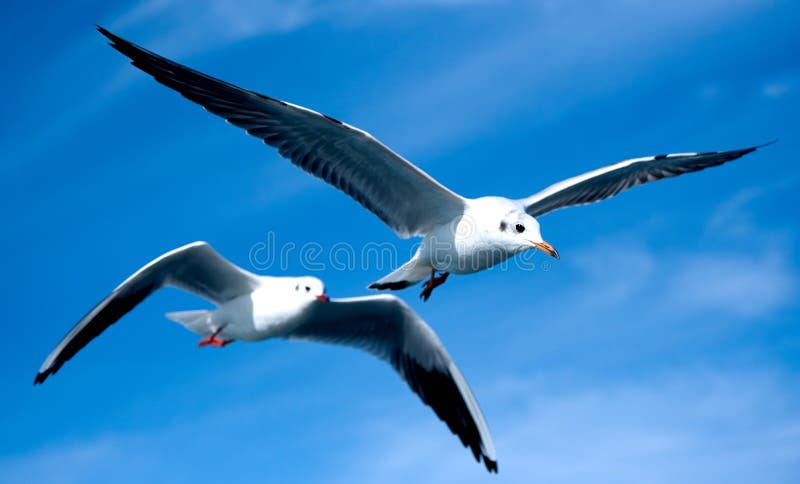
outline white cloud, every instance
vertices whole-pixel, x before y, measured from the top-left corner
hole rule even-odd
[[[112,438],[100,437],[89,441],[57,445],[51,445],[23,454],[0,459],[0,482],[16,483],[21,482],[35,482],[41,484],[57,483],[64,484],[85,482],[94,475],[94,469],[97,463],[109,458],[116,453],[116,442]]]
[[[425,406],[398,385],[390,393],[361,399],[338,392],[323,392],[327,397],[309,412],[329,412],[331,399],[345,401],[351,412],[369,418],[362,426],[357,418],[330,424],[336,435],[320,437],[330,449],[307,472],[342,482],[530,482],[667,483],[796,482],[800,459],[800,398],[793,390],[797,375],[784,375],[774,368],[743,370],[671,365],[668,372],[639,367],[621,375],[603,370],[587,379],[588,367],[556,364],[555,371],[518,363],[519,357],[535,363],[553,358],[562,360],[590,350],[619,354],[628,361],[639,361],[630,354],[673,342],[655,341],[677,328],[647,328],[647,322],[628,316],[654,304],[663,321],[677,314],[682,321],[705,311],[748,318],[766,315],[791,301],[791,286],[777,287],[775,280],[795,285],[790,265],[783,263],[784,253],[774,247],[747,263],[748,253],[660,254],[630,234],[595,244],[569,258],[584,271],[583,283],[550,299],[557,319],[538,320],[531,324],[524,318],[505,318],[502,307],[495,307],[494,336],[462,366],[469,379],[483,354],[493,363],[471,382],[484,409],[497,447],[501,475],[489,476]],[[30,469],[54,469],[77,456],[71,474],[76,482],[90,472],[118,472],[122,462],[137,468],[164,464],[158,449],[184,441],[198,421],[214,423],[204,431],[221,438],[239,438],[224,431],[250,421],[268,429],[287,408],[296,408],[303,397],[269,390],[234,406],[224,405],[207,415],[182,415],[185,420],[137,433],[97,439],[61,448],[49,448],[2,460],[0,475],[21,476],[30,473],[46,483],[54,474],[33,473]],[[305,435],[272,434],[267,438],[283,452],[302,452],[315,448]],[[637,344],[614,335],[613,325],[643,326],[647,334]],[[266,367],[271,379],[299,365],[297,360],[276,359]],[[459,321],[461,308],[448,308],[449,319],[431,317],[430,321]],[[208,452],[212,439],[204,439],[189,452]],[[519,331],[509,333],[501,325],[505,319]],[[194,464],[183,455],[175,469]],[[253,380],[251,374],[235,384],[248,387]],[[286,346],[287,354],[295,355],[296,348]],[[509,308],[519,316],[519,307]],[[130,475],[148,475],[143,470]]]
[[[793,179],[785,179],[779,182],[761,186],[745,187],[728,199],[717,205],[711,213],[706,224],[705,236],[710,243],[722,241],[739,244],[741,249],[737,251],[708,252],[699,254],[684,254],[674,258],[675,268],[669,279],[669,296],[682,305],[682,309],[688,311],[713,311],[745,317],[763,316],[791,302],[797,287],[797,275],[794,269],[786,234],[776,227],[763,227],[759,222],[760,214],[756,209],[758,203],[771,196],[779,196],[781,191],[794,187]]]
[[[754,201],[768,193],[768,187],[748,187],[741,190],[725,201],[719,204],[711,214],[706,225],[706,235],[715,237],[748,238],[756,235],[756,227],[753,212],[750,207]]]
[[[566,2],[539,2],[517,3],[513,9],[517,14],[504,31],[474,43],[467,49],[456,49],[443,58],[443,62],[416,78],[413,83],[404,83],[386,92],[381,101],[365,108],[374,133],[382,138],[381,127],[392,134],[391,145],[410,156],[423,151],[439,151],[476,133],[491,132],[491,123],[511,117],[518,111],[535,112],[537,122],[546,125],[589,98],[598,98],[629,89],[641,75],[668,52],[689,38],[676,32],[700,32],[708,22],[720,23],[763,6],[763,0],[697,2],[672,2],[656,6],[652,3],[623,0],[609,0],[575,7]],[[598,17],[611,20],[597,22]]]
[[[576,252],[570,256],[570,263],[579,268],[585,275],[579,279],[584,282],[579,290],[586,293],[586,297],[581,298],[582,301],[595,301],[599,304],[610,305],[623,303],[636,295],[654,276],[660,269],[656,255],[642,243],[632,240],[624,235],[613,240],[604,240]]]
[[[713,246],[724,240],[725,249],[670,250],[660,254],[629,234],[594,243],[572,255],[571,260],[585,275],[586,286],[578,290],[586,295],[575,298],[584,301],[597,301],[597,305],[632,304],[645,300],[649,310],[685,317],[713,312],[718,315],[751,319],[764,317],[791,304],[797,289],[798,279],[791,252],[791,234],[782,233],[778,228],[761,227],[755,203],[793,185],[789,179],[778,183],[757,187],[746,187],[713,209],[706,223],[706,246]]]
[[[777,99],[782,97],[789,93],[792,89],[792,84],[788,82],[771,82],[764,85],[762,89],[762,93],[765,97]]]
[[[587,306],[592,308],[588,312],[620,305],[646,306],[648,311],[685,317],[712,312],[721,316],[751,318],[763,317],[792,303],[797,286],[797,279],[787,248],[764,237],[756,246],[750,245],[739,250],[729,248],[724,250],[672,251],[663,254],[622,238],[602,241],[571,255],[571,262],[586,275],[580,278],[586,283],[577,287],[573,299],[582,301],[581,306],[571,310],[583,314]]]
[[[318,0],[299,0],[288,2],[277,0],[246,0],[234,2],[223,0],[142,0],[109,24],[112,30],[127,30],[141,28],[159,21],[169,20],[170,28],[167,33],[156,39],[140,39],[155,49],[168,51],[172,56],[183,56],[211,48],[219,49],[232,43],[261,35],[286,33],[301,29],[317,22],[330,22],[346,25],[357,25],[393,10],[424,7],[457,8],[489,3],[481,0],[419,0],[404,2],[391,0],[326,2]]]
[[[428,436],[415,426],[398,428],[384,423],[371,422],[363,432],[381,432],[385,443],[356,450],[361,456],[355,469],[345,469],[340,476],[343,483],[357,474],[367,482],[491,482],[527,483],[531,482],[668,483],[795,482],[800,475],[800,418],[798,397],[791,391],[793,379],[756,373],[722,373],[693,368],[685,368],[673,373],[636,380],[621,380],[564,389],[552,388],[553,379],[541,374],[535,381],[518,375],[516,393],[504,390],[505,400],[493,402],[495,419],[489,419],[498,452],[500,475],[495,478],[473,463],[466,450],[437,435]]]
[[[673,310],[683,313],[701,312],[753,318],[768,315],[792,302],[796,291],[796,278],[791,269],[791,263],[781,249],[758,246],[753,247],[752,252],[732,253],[710,253],[674,257],[677,270],[670,275],[663,298],[668,301]]]

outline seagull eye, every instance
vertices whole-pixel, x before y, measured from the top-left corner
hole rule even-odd
[[[305,286],[305,288],[306,292],[310,292],[310,288],[309,286]]]
[[[296,285],[295,290],[298,291],[299,291],[299,285],[300,284]]]
[[[516,224],[515,228],[518,233],[522,233],[526,230],[525,229],[524,225],[520,224]]]
[[[501,221],[499,228],[500,228],[500,231],[505,231],[507,227],[507,225],[505,221]]]

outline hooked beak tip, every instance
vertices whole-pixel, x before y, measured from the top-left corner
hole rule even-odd
[[[532,244],[536,249],[540,250],[545,253],[556,259],[560,259],[560,255],[556,249],[550,244],[547,242],[544,241],[540,242],[532,242]]]
[[[316,300],[323,302],[329,302],[330,300],[329,296],[327,294],[323,293],[323,294],[316,296]]]

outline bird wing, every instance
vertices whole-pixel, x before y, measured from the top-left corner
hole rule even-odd
[[[764,145],[728,151],[697,153],[681,153],[644,157],[622,161],[554,184],[539,192],[520,201],[525,207],[528,214],[535,217],[566,207],[592,203],[612,197],[625,190],[638,185],[705,169],[732,161],[756,150]]]
[[[464,199],[443,186],[420,169],[398,155],[366,132],[311,110],[232,85],[181,65],[144,49],[98,26],[99,31],[112,41],[110,45],[132,60],[132,64],[152,76],[159,82],[177,91],[185,97],[277,149],[279,154],[307,172],[322,179],[345,193],[377,216],[401,237],[425,235],[435,227],[450,221],[463,211]]]
[[[479,463],[482,457],[487,470],[497,472],[497,464],[493,445],[489,431],[477,402],[468,385],[436,334],[411,308],[394,296],[380,295],[375,296],[334,300],[313,304],[307,317],[286,336],[290,339],[299,339],[345,345],[364,350],[391,364],[413,391],[436,413],[473,453]]]
[[[205,242],[195,242],[166,253],[144,266],[127,279],[80,320],[59,343],[43,363],[33,384],[43,383],[49,375],[56,373],[61,366],[91,341],[155,291],[165,286],[171,286],[188,291],[218,304],[251,292],[259,286],[259,277],[243,270],[230,263]]]

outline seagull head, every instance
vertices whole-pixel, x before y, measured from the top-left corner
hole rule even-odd
[[[513,211],[504,216],[499,224],[499,231],[506,245],[514,248],[516,253],[532,249],[537,249],[557,259],[561,258],[558,251],[549,243],[542,238],[540,225],[536,219],[523,211]]]
[[[325,291],[325,287],[323,283],[320,279],[313,277],[307,276],[305,277],[300,277],[296,278],[295,291],[305,298],[306,297],[311,300],[317,300],[327,302],[329,299]]]

